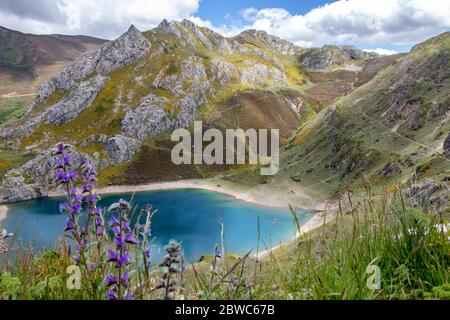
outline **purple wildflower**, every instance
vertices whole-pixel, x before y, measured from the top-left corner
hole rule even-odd
[[[66,224],[65,232],[70,231],[74,229],[74,225],[73,221],[69,219]]]
[[[64,165],[70,167],[71,165],[71,158],[70,154],[65,154],[62,159]]]
[[[124,252],[120,258],[118,262],[118,267],[120,267],[124,266],[130,262],[130,260],[129,256],[127,252]]]
[[[118,236],[120,232],[120,228],[117,226],[116,226],[112,228],[112,230],[115,236]]]
[[[56,176],[59,182],[63,184],[66,184],[70,182],[70,180],[65,171],[61,169],[58,169],[56,172]]]
[[[107,291],[107,292],[106,296],[107,300],[117,300],[117,295],[112,291]]]
[[[59,155],[63,154],[65,150],[65,146],[63,144],[59,144],[57,145],[57,149],[56,153]]]
[[[124,244],[123,238],[121,236],[117,236],[115,240],[116,246],[119,248],[123,246]]]
[[[59,207],[59,211],[62,213],[68,213],[70,210],[69,206],[67,202],[62,202],[64,203],[60,203]]]
[[[137,243],[134,235],[132,232],[128,232],[125,236],[125,241],[130,244],[135,244]]]
[[[118,219],[114,216],[112,216],[109,223],[110,227],[112,227],[120,225],[120,223]]]
[[[106,261],[111,262],[117,262],[118,260],[118,253],[116,251],[112,250],[108,250],[108,260]]]
[[[76,181],[78,178],[78,173],[75,171],[71,171],[73,170],[69,171],[68,178],[72,181]]]
[[[117,284],[117,280],[116,276],[112,275],[107,275],[105,279],[107,286],[109,287],[113,285]]]
[[[129,279],[129,274],[130,273],[126,272],[121,276],[120,282],[122,285],[126,285]]]

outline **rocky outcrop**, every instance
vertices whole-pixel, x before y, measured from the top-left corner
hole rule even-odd
[[[172,121],[167,113],[169,102],[168,98],[162,98],[152,94],[143,99],[143,100],[137,108],[128,112],[125,117],[122,123],[122,129],[124,133],[139,140],[143,140],[153,135],[163,132],[172,127]]]
[[[100,57],[96,69],[97,72],[103,74],[109,74],[134,62],[142,58],[147,55],[151,48],[151,43],[143,36],[141,32],[132,25],[126,33],[116,40],[105,44],[101,49]]]
[[[438,212],[445,210],[448,206],[448,202],[450,199],[450,188],[443,182],[438,182],[432,179],[428,179],[421,183],[416,184],[412,186],[406,190],[406,197],[413,200],[417,206],[419,206],[432,209]]]
[[[318,71],[325,70],[333,66],[340,66],[349,64],[355,60],[372,58],[378,56],[373,53],[368,53],[361,50],[353,46],[325,46],[321,48],[312,49],[303,54],[300,58],[300,62],[302,66],[306,68],[314,71]]]
[[[449,157],[450,157],[450,132],[444,142],[443,146],[444,154]]]
[[[287,84],[286,81],[286,76],[283,72],[278,69],[274,67],[268,66],[264,64],[253,64],[249,61],[246,63],[250,66],[240,69],[239,76],[243,84],[250,84],[263,85],[267,83],[275,83],[283,85]]]
[[[37,190],[31,186],[26,183],[24,177],[20,175],[15,175],[19,172],[12,172],[5,176],[3,180],[2,186],[3,192],[1,196],[1,200],[5,202],[14,202],[34,199],[40,197],[42,194]]]
[[[33,199],[46,195],[48,190],[55,186],[56,182],[55,168],[56,158],[54,154],[54,148],[51,149],[42,151],[20,168],[12,170],[6,174],[3,180],[1,200],[11,202]],[[74,169],[80,168],[85,160],[88,156],[82,153],[72,150],[71,153],[72,164]]]
[[[227,53],[232,53],[232,43],[228,39],[213,31],[207,28],[201,28],[192,22],[188,20],[184,20],[180,22],[174,21],[168,22],[167,20],[163,20],[159,26],[159,28],[173,35],[184,45],[189,45],[196,46],[196,43],[199,42],[206,48],[209,50],[218,50],[223,51]]]
[[[155,113],[160,118],[165,120],[163,126],[168,125],[166,116],[170,117],[172,121],[172,128],[187,127],[191,125],[195,120],[197,113],[197,108],[202,105],[208,103],[208,96],[213,96],[216,94],[209,79],[204,64],[200,58],[193,56],[181,62],[177,73],[171,74],[167,68],[163,69],[158,75],[153,83],[153,87],[170,91],[174,95],[175,99],[172,103],[172,108],[169,115],[166,110],[163,114],[161,110]]]
[[[271,35],[264,31],[252,30],[246,30],[234,38],[236,41],[245,43],[246,39],[252,39],[268,48],[272,52],[284,55],[293,55],[297,53],[302,50],[301,48],[288,41],[282,39],[278,37]]]
[[[97,94],[105,84],[107,78],[102,76],[97,76],[92,79],[81,82],[77,88],[73,91],[67,99],[64,99],[48,109],[41,115],[46,118],[45,123],[56,125],[63,124],[72,120],[77,117],[80,113],[91,105]]]
[[[121,135],[117,135],[108,139],[106,146],[106,151],[108,156],[111,160],[113,164],[119,164],[131,160],[139,147],[139,142],[135,139],[131,138]]]
[[[143,34],[132,25],[129,30],[116,40],[106,43],[97,50],[86,54],[79,59],[73,64],[65,68],[40,88],[36,101],[40,102],[49,96],[57,89],[64,91],[72,90],[81,81],[95,73],[105,76],[115,71],[128,65],[145,56],[151,50],[151,43],[142,35]]]

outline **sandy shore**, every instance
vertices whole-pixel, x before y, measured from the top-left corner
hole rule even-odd
[[[155,183],[132,186],[115,186],[100,188],[96,191],[101,195],[151,191],[185,189],[199,189],[217,192],[229,195],[241,200],[248,202],[266,206],[275,207],[286,208],[290,205],[307,210],[314,211],[324,211],[324,205],[313,200],[298,192],[292,191],[288,192],[289,188],[282,186],[275,188],[271,186],[260,185],[255,188],[246,188],[218,179],[209,179],[207,180],[186,180],[170,182]],[[63,191],[55,191],[48,194],[49,197],[54,197],[64,195]]]
[[[311,231],[320,227],[324,224],[326,220],[324,218],[321,213],[316,213],[313,217],[308,220],[305,224],[300,227],[300,232],[297,231],[295,236],[290,242],[280,244],[272,248],[258,253],[253,254],[249,257],[259,260],[262,259],[267,258],[275,251],[285,246],[301,237],[303,235]]]
[[[1,206],[0,207],[0,227],[1,225],[3,220],[6,218],[8,210],[8,207],[4,205],[3,205]]]

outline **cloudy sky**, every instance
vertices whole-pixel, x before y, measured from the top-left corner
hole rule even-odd
[[[246,29],[261,29],[302,46],[320,46],[324,44],[354,44],[364,49],[404,52],[409,50],[413,44],[450,29],[450,0],[345,0],[338,1],[312,0],[148,0],[0,0],[0,25],[24,32],[44,34],[52,33],[67,34],[80,34],[112,39],[126,31],[130,24],[135,24],[140,30],[148,30],[158,25],[162,19],[177,20],[187,18],[203,26],[207,26],[224,35],[232,36]]]

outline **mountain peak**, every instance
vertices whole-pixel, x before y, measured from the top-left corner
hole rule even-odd
[[[140,33],[138,34],[142,33],[136,28],[134,24],[131,24],[129,28],[125,34],[133,34]]]

